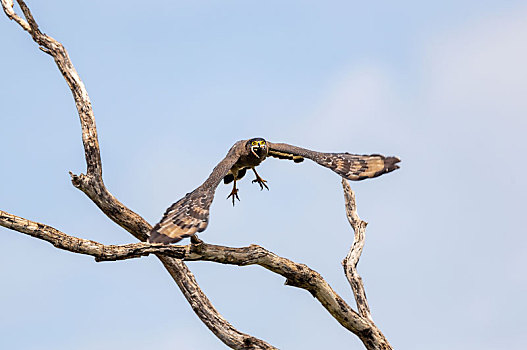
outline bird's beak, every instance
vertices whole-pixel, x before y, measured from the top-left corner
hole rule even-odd
[[[261,158],[260,157],[256,152],[256,150],[260,148],[260,146],[253,146],[251,147],[251,151],[257,158]]]

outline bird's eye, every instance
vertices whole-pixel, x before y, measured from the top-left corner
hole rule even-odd
[[[252,145],[256,145],[257,143],[257,141],[252,141]]]

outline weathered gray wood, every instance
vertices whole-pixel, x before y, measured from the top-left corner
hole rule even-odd
[[[243,266],[257,264],[286,278],[285,284],[305,289],[311,293],[341,325],[359,337],[367,349],[386,350],[392,349],[387,340],[373,322],[361,279],[356,270],[364,244],[365,223],[357,215],[354,195],[347,181],[343,180],[347,214],[355,233],[355,240],[343,264],[344,270],[353,291],[359,312],[355,312],[331,287],[320,274],[303,264],[299,264],[268,251],[260,246],[252,245],[248,247],[234,248],[206,244],[195,237],[190,245],[182,246],[141,243],[121,245],[106,245],[93,241],[70,236],[52,227],[0,211],[0,225],[51,243],[58,248],[77,253],[94,256],[97,261],[108,261],[121,260],[156,254],[169,272],[198,317],[222,342],[234,349],[276,349],[264,341],[239,331],[220,315],[201,290],[192,273],[183,261],[198,260]],[[106,188],[102,179],[102,166],[94,116],[89,97],[84,85],[71,62],[63,45],[51,37],[41,32],[29,9],[22,0],[17,0],[26,20],[14,13],[12,0],[1,0],[3,9],[7,16],[27,31],[44,52],[52,56],[71,90],[75,101],[82,129],[82,138],[87,166],[86,173],[77,175],[70,173],[73,185],[82,191],[111,219],[141,241],[145,241],[151,227],[144,219],[117,200]]]
[[[106,188],[102,179],[102,167],[96,126],[92,106],[86,89],[62,44],[53,38],[41,32],[28,7],[23,0],[16,0],[24,14],[25,21],[13,11],[13,0],[2,0],[2,6],[6,15],[17,23],[30,34],[34,41],[39,45],[40,49],[53,57],[61,73],[69,86],[74,98],[80,121],[87,168],[86,174],[75,175],[71,173],[73,185],[85,193],[109,218],[139,239],[144,241],[151,227],[143,218],[119,202]],[[239,331],[220,315],[206,296],[201,290],[193,275],[183,261],[160,255],[160,259],[201,321],[224,343],[234,349],[275,349],[271,345],[259,339]]]
[[[355,333],[365,331],[369,326],[331,287],[320,274],[307,266],[276,255],[260,246],[254,245],[238,248],[228,247],[208,244],[201,242],[184,246],[159,244],[139,243],[120,245],[106,245],[90,240],[70,236],[54,228],[44,224],[34,222],[0,211],[0,225],[32,236],[46,241],[58,248],[72,252],[94,256],[97,261],[112,261],[129,259],[154,254],[169,256],[188,261],[208,261],[241,266],[254,265],[259,265],[286,278],[285,284],[307,290],[346,328]]]
[[[375,343],[368,344],[365,342],[367,349],[393,349],[382,333],[373,322],[362,279],[357,271],[357,267],[365,242],[365,232],[367,223],[358,217],[355,195],[346,179],[342,178],[342,184],[344,193],[346,212],[348,220],[354,231],[354,240],[347,255],[342,262],[345,274],[352,289],[359,313],[362,317],[366,319],[370,322],[372,330],[376,335],[372,337]]]

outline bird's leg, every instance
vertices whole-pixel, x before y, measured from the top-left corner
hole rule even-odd
[[[254,183],[256,182],[260,185],[261,189],[262,191],[264,187],[268,190],[269,190],[268,186],[266,184],[267,181],[261,178],[256,171],[254,167],[251,169],[254,171],[256,178],[251,182]]]
[[[240,200],[237,193],[238,193],[238,189],[236,187],[236,176],[234,179],[233,188],[231,192],[227,198],[228,200],[231,196],[232,198],[233,207],[235,204],[235,197],[238,201]]]

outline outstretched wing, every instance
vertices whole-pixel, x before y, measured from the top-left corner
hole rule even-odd
[[[269,151],[269,155],[275,157],[283,159],[290,159],[299,162],[303,160],[303,157],[310,159],[323,166],[329,168],[346,179],[356,181],[376,177],[394,170],[400,168],[396,163],[400,162],[400,159],[396,157],[386,157],[382,155],[375,154],[371,155],[357,155],[346,153],[323,153],[310,150],[283,143],[272,143],[268,142]]]
[[[275,149],[269,149],[268,154],[268,156],[270,156],[281,159],[287,159],[292,160],[296,163],[298,163],[303,162],[304,158],[304,157],[297,155],[296,155],[292,153],[282,152]]]
[[[174,243],[197,232],[202,232],[208,226],[209,208],[213,200],[215,191],[220,182],[238,160],[245,150],[245,145],[246,141],[242,140],[237,142],[229,151],[226,157],[217,165],[204,183],[192,192],[170,206],[166,211],[161,221],[152,229],[148,241],[152,243]]]

